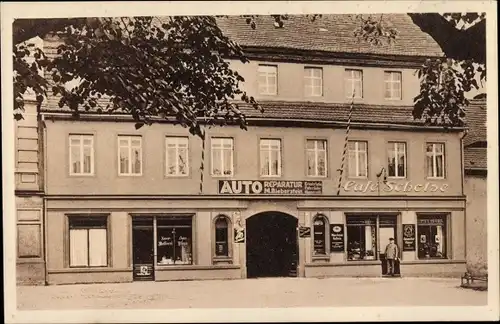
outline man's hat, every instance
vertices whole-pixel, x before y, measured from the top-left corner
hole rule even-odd
[[[394,238],[390,237],[392,238],[389,238],[390,241],[394,241]]]

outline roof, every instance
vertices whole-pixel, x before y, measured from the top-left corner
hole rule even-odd
[[[468,132],[464,139],[464,168],[467,170],[476,169],[487,170],[487,147],[474,147],[475,144],[487,142],[487,121],[486,100],[472,100],[466,110],[466,125]]]
[[[465,110],[466,114],[466,118],[465,123],[468,129],[468,133],[464,140],[464,146],[468,146],[478,142],[487,142],[487,130],[486,125],[487,121],[486,108],[486,100],[471,100],[470,104]]]
[[[361,26],[361,21],[353,14],[337,14],[335,15],[322,15],[313,22],[310,17],[303,15],[290,15],[288,20],[284,20],[284,25],[281,29],[274,26],[274,19],[270,16],[255,16],[256,28],[252,29],[241,16],[233,16],[226,18],[218,18],[218,25],[224,33],[243,47],[266,47],[338,53],[384,54],[390,55],[426,57],[431,56],[443,56],[442,50],[432,37],[420,30],[407,14],[383,14],[374,18],[383,19],[383,24],[388,27],[394,27],[398,32],[396,41],[391,44],[372,45],[366,41],[359,41],[354,35],[355,29]],[[369,15],[364,15],[365,20]]]
[[[467,170],[475,169],[486,170],[487,168],[487,148],[472,148],[468,147],[470,148],[465,148],[464,153],[464,168]]]

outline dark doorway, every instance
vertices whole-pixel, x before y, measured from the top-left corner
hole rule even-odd
[[[297,277],[298,250],[297,243],[297,226],[298,222],[295,217],[279,212],[265,212],[250,217],[246,222],[246,256],[247,278],[264,277]]]
[[[152,217],[132,217],[132,228],[133,270],[133,276],[134,280],[154,280],[154,242],[153,219]]]

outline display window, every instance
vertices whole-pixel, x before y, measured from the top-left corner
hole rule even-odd
[[[314,243],[313,256],[322,256],[327,255],[327,236],[328,230],[329,224],[328,226],[328,221],[325,216],[321,215],[317,215],[313,220],[313,237]]]
[[[157,229],[157,261],[158,265],[188,265],[193,263],[192,256],[192,217],[176,217],[157,217],[156,223]]]
[[[440,215],[428,216],[419,215],[417,219],[418,255],[418,259],[428,259],[432,258],[437,259],[446,258],[446,215]]]

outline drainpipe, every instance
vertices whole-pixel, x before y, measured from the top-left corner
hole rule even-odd
[[[45,115],[39,113],[40,119],[40,127],[42,128],[41,137],[42,157],[42,161],[41,166],[43,174],[42,185],[43,183],[42,201],[43,205],[43,224],[44,238],[43,242],[44,256],[45,281],[45,285],[48,285],[48,259],[47,238],[48,236],[46,198],[45,195],[47,191],[47,170],[46,166],[47,156],[47,133],[45,119]]]
[[[460,141],[461,169],[461,191],[462,195],[465,195],[464,189],[465,173],[464,152],[464,146],[463,142],[468,133],[468,129],[466,128],[462,133],[461,138],[460,136]],[[466,205],[464,209],[464,255],[466,263],[466,269],[467,267],[467,207],[467,201],[468,197],[466,195]]]

